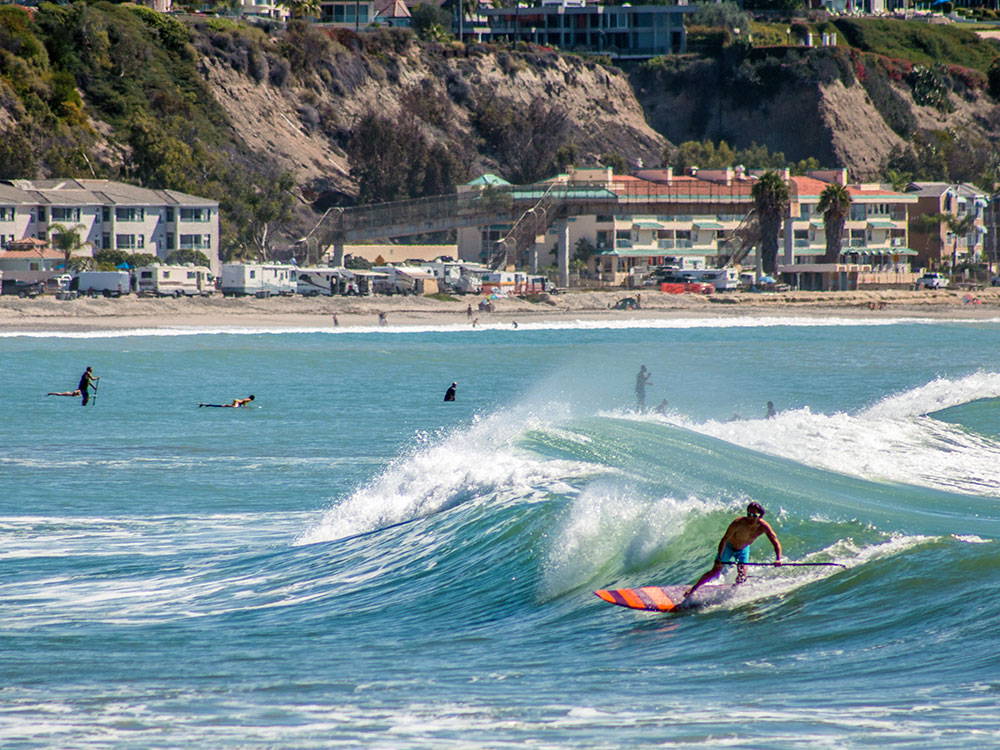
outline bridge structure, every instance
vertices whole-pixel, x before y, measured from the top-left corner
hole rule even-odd
[[[556,182],[517,186],[491,186],[448,194],[394,202],[331,209],[321,222],[324,227],[321,234],[327,246],[333,246],[336,266],[343,262],[344,244],[489,225],[510,225],[511,229],[494,247],[489,264],[496,269],[509,267],[554,226],[558,227],[557,265],[560,285],[568,284],[570,255],[568,218],[584,215],[604,215],[627,216],[640,215],[675,216],[712,213],[745,213],[744,225],[752,215],[753,201],[747,183],[728,184],[698,180],[670,184],[636,180],[620,182]],[[734,247],[730,258],[747,251],[745,247]]]

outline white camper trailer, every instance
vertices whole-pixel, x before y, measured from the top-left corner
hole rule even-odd
[[[292,295],[296,292],[295,266],[281,264],[241,264],[226,264],[222,265],[221,288],[224,296],[241,296],[252,295],[260,297],[266,297],[274,295]]]
[[[214,278],[210,270],[205,267],[189,265],[175,266],[154,265],[135,269],[135,288],[139,295],[146,296],[172,296],[176,297],[189,296],[208,296],[215,292]]]
[[[126,271],[80,271],[76,277],[75,290],[81,294],[95,295],[100,294],[107,297],[118,297],[129,294],[131,290],[131,275]]]

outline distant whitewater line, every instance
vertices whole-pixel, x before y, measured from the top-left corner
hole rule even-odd
[[[340,327],[296,326],[185,326],[85,331],[0,331],[0,338],[48,338],[91,339],[209,335],[333,334],[340,335],[452,333],[467,334],[501,331],[613,330],[646,329],[751,328],[780,327],[881,327],[905,324],[925,325],[932,324],[1000,324],[1000,317],[983,319],[911,318],[903,317],[872,320],[848,317],[768,316],[735,318],[686,318],[631,320],[591,320],[519,322],[516,329],[509,323],[485,323],[474,327],[466,323],[442,325],[350,326]]]

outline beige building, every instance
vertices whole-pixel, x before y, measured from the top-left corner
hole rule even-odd
[[[611,197],[608,213],[570,215],[553,223],[536,241],[529,258],[519,258],[518,266],[534,270],[555,265],[561,241],[568,243],[571,257],[589,255],[585,268],[578,269],[594,283],[613,285],[637,283],[657,266],[672,266],[682,269],[716,268],[731,262],[740,249],[749,228],[749,214],[753,206],[752,189],[761,172],[734,167],[704,171],[693,167],[688,174],[674,174],[673,169],[641,170],[631,175],[613,175],[610,168],[574,170],[545,182],[585,188],[595,194],[601,190]],[[913,283],[909,264],[915,253],[908,245],[908,211],[917,198],[874,184],[849,184],[846,170],[815,171],[806,176],[791,176],[786,169],[781,175],[789,184],[790,203],[779,239],[779,272],[790,276],[788,280],[812,289],[849,288],[859,285]],[[817,209],[822,191],[831,183],[846,185],[852,198],[840,262],[824,265],[825,243],[824,221]],[[458,253],[463,260],[488,261],[495,246],[511,230],[511,224],[464,228],[458,232]],[[494,176],[487,175],[459,189],[465,191],[500,187],[518,192],[529,188],[514,187]],[[739,262],[752,269],[757,266],[757,248],[752,246]]]
[[[153,190],[108,180],[86,179],[0,180],[0,250],[15,241],[31,238],[49,242],[51,225],[58,224],[77,231],[88,255],[102,249],[118,249],[133,253],[147,253],[164,259],[176,250],[199,250],[209,258],[214,273],[219,270],[219,211],[218,202],[170,190]]]

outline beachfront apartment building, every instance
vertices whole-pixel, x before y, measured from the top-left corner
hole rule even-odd
[[[789,210],[782,232],[777,271],[796,288],[814,290],[853,289],[866,285],[893,286],[911,286],[917,275],[912,269],[918,253],[909,246],[909,213],[917,201],[913,194],[896,191],[879,183],[850,183],[846,169],[812,171],[805,176],[789,176],[790,195]],[[840,257],[836,263],[825,262],[826,238],[824,217],[817,210],[822,193],[831,183],[846,186],[852,202],[845,224]]]
[[[609,168],[571,170],[546,182],[606,191],[611,198],[608,212],[564,216],[550,225],[525,257],[514,259],[517,265],[535,270],[556,264],[561,243],[569,246],[571,258],[583,248],[592,250],[583,273],[596,283],[611,285],[633,284],[659,266],[693,269],[721,267],[739,256],[744,237],[752,235],[753,186],[761,172],[735,167],[709,170],[692,169],[686,174],[677,174],[671,169],[640,170],[631,175],[614,175]],[[778,270],[791,284],[808,289],[846,289],[869,285],[909,285],[914,281],[911,263],[916,254],[908,245],[908,214],[917,197],[875,184],[849,184],[846,170],[818,171],[795,177],[785,170],[781,173],[789,187],[790,202],[779,238]],[[837,263],[824,263],[826,244],[823,218],[817,208],[823,189],[832,182],[846,185],[852,198],[851,212],[846,223],[842,251]],[[458,234],[458,256],[464,260],[489,261],[497,243],[512,229],[510,224],[463,228]],[[508,185],[493,175],[479,178],[459,190],[480,190]],[[750,269],[757,267],[757,247],[736,260]],[[626,210],[630,205],[638,207],[634,213]]]
[[[83,254],[90,256],[100,249],[116,249],[134,253],[148,253],[163,259],[176,250],[199,250],[209,258],[214,272],[219,272],[219,202],[171,190],[153,190],[110,180],[88,179],[0,180],[0,249],[5,249],[10,243],[30,238],[48,242],[54,224],[77,231],[85,247]]]
[[[916,205],[911,212],[909,229],[912,247],[916,251],[918,262],[929,269],[935,269],[979,262],[986,251],[987,218],[990,196],[987,192],[970,183],[912,182],[907,189],[908,194],[916,196]],[[995,257],[987,260],[995,262]]]

